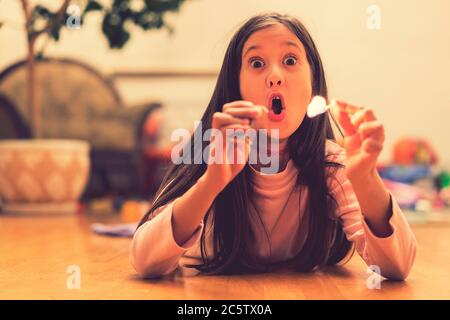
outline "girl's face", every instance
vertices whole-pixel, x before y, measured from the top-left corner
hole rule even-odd
[[[295,34],[282,24],[277,24],[253,33],[247,40],[243,48],[240,75],[240,92],[243,99],[258,105],[264,105],[271,109],[275,104],[275,109],[279,108],[278,102],[273,100],[274,94],[281,97],[283,112],[277,117],[273,118],[266,116],[259,122],[262,128],[269,129],[279,129],[279,140],[288,138],[300,125],[306,113],[308,104],[311,100],[312,89],[311,84],[311,72],[304,47]]]

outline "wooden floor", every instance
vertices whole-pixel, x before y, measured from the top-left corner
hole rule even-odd
[[[367,284],[367,267],[357,254],[345,267],[333,268],[311,274],[273,274],[237,276],[220,276],[174,277],[160,280],[144,281],[138,278],[129,263],[129,239],[102,236],[91,233],[89,227],[92,220],[82,216],[35,217],[0,215],[0,299],[450,299],[450,220],[413,225],[413,229],[419,243],[416,261],[409,278],[404,282],[383,281],[380,289],[368,289]],[[66,280],[74,274],[66,273],[70,265],[79,266],[81,289],[68,289]]]

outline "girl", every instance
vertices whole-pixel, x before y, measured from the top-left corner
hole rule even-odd
[[[355,249],[369,265],[376,265],[384,277],[402,280],[408,276],[415,257],[416,240],[398,205],[386,189],[376,170],[376,164],[384,139],[384,128],[370,109],[355,107],[340,101],[332,107],[344,134],[344,149],[336,143],[327,112],[312,119],[305,116],[307,107],[313,96],[320,95],[327,98],[327,88],[322,63],[313,40],[303,25],[296,18],[275,13],[256,15],[246,22],[236,33],[229,44],[212,98],[201,120],[200,130],[212,128],[219,130],[260,128],[278,130],[279,170],[273,174],[262,174],[262,163],[219,163],[184,164],[172,165],[157,192],[158,196],[136,230],[131,246],[131,263],[142,277],[154,277],[168,274],[178,269],[211,274],[226,274],[248,272],[262,272],[286,269],[308,272],[327,265],[335,265],[349,258]],[[211,150],[227,149],[227,143],[215,143],[213,138],[201,144],[202,150],[211,144]],[[247,161],[252,142],[246,139],[244,153]],[[193,134],[184,151],[194,146]]]

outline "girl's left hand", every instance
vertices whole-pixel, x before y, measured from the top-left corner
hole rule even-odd
[[[376,172],[376,166],[377,160],[383,148],[383,144],[385,139],[385,132],[383,124],[376,118],[372,109],[363,107],[354,106],[341,101],[336,101],[332,107],[332,111],[343,131],[344,135],[344,146],[347,155],[346,168],[346,174],[350,181],[361,182],[370,177]]]

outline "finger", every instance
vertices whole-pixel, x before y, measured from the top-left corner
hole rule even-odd
[[[224,128],[225,133],[224,146],[224,152],[226,155],[226,163],[234,164],[238,163],[245,164],[248,158],[250,146],[251,143],[249,138],[244,135],[238,133],[245,133],[246,130],[250,128],[249,126],[229,125]]]
[[[255,107],[259,107],[263,113],[266,112],[268,113],[270,108],[268,106],[262,105],[255,105]]]
[[[337,100],[333,99],[329,105],[329,109],[332,115],[337,121],[343,132],[345,137],[354,135],[357,131],[356,129],[351,122],[349,114],[344,110],[346,110],[345,108],[346,104]]]
[[[242,107],[230,107],[223,111],[224,113],[232,115],[236,117],[243,118],[248,118],[253,120],[258,118],[261,115],[262,111],[262,107],[260,106],[246,106]]]
[[[353,105],[341,100],[339,100],[333,99],[333,101],[341,110],[350,114],[350,115],[353,114],[359,110],[363,108],[362,107]]]
[[[251,128],[249,125],[245,125],[233,124],[232,125],[228,125],[221,128],[224,137],[231,137],[238,138],[240,137],[240,133],[245,133],[246,131],[247,130]]]
[[[358,129],[361,124],[362,123],[366,121],[373,121],[377,120],[372,109],[368,108],[364,108],[357,111],[352,115],[351,116],[351,121],[354,126],[354,127]]]
[[[355,112],[355,113],[350,115],[351,122],[356,129],[358,130],[360,125],[364,120],[365,113],[365,109],[362,109]]]
[[[380,121],[376,120],[375,121],[371,121],[362,123],[359,127],[359,131],[361,134],[363,139],[369,138],[369,137],[381,142],[385,142],[385,134],[384,127]]]
[[[358,153],[361,147],[362,141],[361,134],[357,133],[350,136],[346,136],[344,139],[344,147],[348,156]]]
[[[250,125],[250,120],[248,119],[243,119],[236,117],[233,116],[229,114],[218,112],[213,113],[212,126],[214,128],[220,128],[227,125],[234,124]]]
[[[261,105],[258,105],[259,109],[260,107],[261,112],[258,117],[254,118],[256,119],[251,119],[250,124],[251,127],[255,129],[263,128],[263,120],[266,119],[269,112],[269,108],[265,106]]]
[[[383,148],[383,143],[372,138],[365,139],[362,145],[362,148],[366,153],[373,154],[377,155],[380,154]]]
[[[251,141],[250,139],[246,137],[245,139],[242,139],[235,142],[235,148],[237,155],[237,163],[244,164],[248,161],[251,149]]]
[[[243,100],[239,100],[231,102],[223,104],[222,111],[223,111],[231,107],[250,107],[254,105],[252,102]]]
[[[356,129],[351,122],[351,120],[348,113],[340,110],[337,113],[337,119],[339,124],[343,130],[345,136],[350,136],[354,135],[357,131]]]
[[[248,129],[252,128],[248,125],[234,124],[230,124],[222,127],[216,131],[211,133],[211,137],[210,141],[213,146],[218,147],[221,143],[221,147],[225,146],[230,140],[230,139],[233,135],[237,136],[238,135],[235,130],[240,129],[244,131],[244,134]]]

